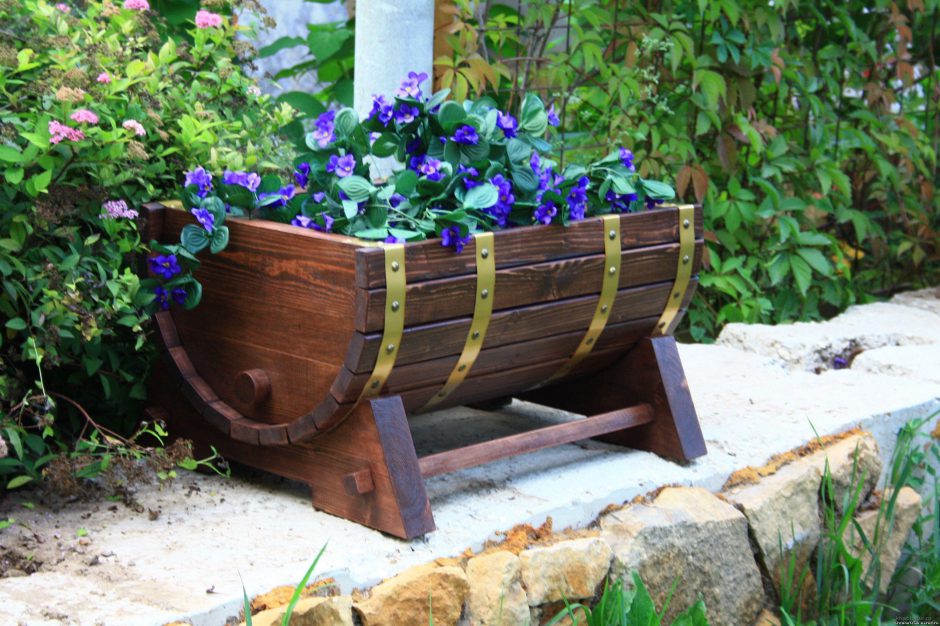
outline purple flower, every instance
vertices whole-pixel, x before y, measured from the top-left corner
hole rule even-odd
[[[569,207],[569,216],[571,220],[580,220],[584,219],[588,203],[587,188],[589,184],[589,177],[583,176],[578,180],[578,184],[570,189],[567,199]]]
[[[331,155],[326,168],[327,173],[334,173],[337,177],[342,178],[352,175],[356,165],[355,157],[351,154],[340,157],[336,155]]]
[[[458,173],[460,174],[464,173],[468,175],[462,181],[466,189],[470,189],[481,184],[481,183],[471,178],[479,176],[479,171],[475,168],[466,166],[462,165],[458,165]]]
[[[316,192],[311,195],[312,200],[316,203],[321,203],[324,199],[326,197],[326,193],[321,191],[320,192]]]
[[[512,185],[511,181],[500,174],[496,174],[490,181],[493,185],[497,187],[499,194],[497,203],[491,207],[484,209],[484,212],[494,217],[501,228],[505,228],[508,222],[508,218],[515,200],[512,190]]]
[[[135,209],[130,209],[127,204],[123,199],[105,201],[102,206],[104,212],[99,215],[99,218],[108,218],[117,219],[121,218],[134,219],[138,217],[138,213]]]
[[[187,297],[187,293],[185,289],[178,287],[173,289],[171,293],[172,298],[177,304],[182,306],[184,304]]]
[[[647,210],[652,210],[655,206],[660,205],[664,203],[664,199],[654,199],[647,196],[643,199]]]
[[[162,286],[158,286],[154,288],[154,293],[157,299],[155,300],[161,309],[165,310],[169,309],[170,304],[169,299],[169,295],[167,291]]]
[[[552,200],[548,200],[548,201],[541,203],[536,209],[533,215],[535,221],[545,225],[550,224],[558,212],[558,208]]]
[[[411,168],[421,174],[427,177],[428,180],[435,181],[439,181],[444,177],[444,173],[441,171],[442,163],[440,160],[425,156],[420,157],[413,157],[411,160]]]
[[[552,126],[556,127],[560,125],[560,120],[556,114],[554,104],[552,104],[547,112],[548,120],[548,124]]]
[[[306,188],[309,181],[309,176],[311,169],[309,163],[303,162],[298,165],[294,173],[294,178],[297,185],[302,188]]]
[[[195,216],[197,220],[209,234],[213,233],[215,226],[215,219],[213,214],[208,210],[204,208],[192,208],[190,212]]]
[[[327,111],[317,117],[315,124],[316,128],[313,132],[312,135],[320,148],[326,148],[335,138],[334,127],[335,111]]]
[[[260,185],[261,179],[257,173],[250,173],[242,171],[234,172],[227,170],[223,173],[222,182],[225,184],[242,186],[252,192],[256,191]]]
[[[497,112],[497,127],[502,130],[506,138],[512,138],[516,136],[518,127],[518,121],[509,113],[504,114],[501,112]]]
[[[153,273],[158,275],[167,280],[180,273],[182,269],[179,264],[176,255],[172,254],[166,255],[161,254],[151,258],[148,261],[150,269]]]
[[[463,125],[457,129],[451,139],[459,144],[468,145],[478,145],[479,137],[475,128],[469,125]]]
[[[292,219],[290,223],[295,226],[312,229],[314,224],[314,220],[304,215],[298,214]]]
[[[417,73],[412,71],[408,73],[408,78],[402,81],[400,87],[395,93],[396,96],[402,98],[412,98],[421,100],[422,92],[419,85],[429,77],[426,73]]]
[[[394,114],[394,108],[392,104],[388,102],[384,96],[380,95],[373,95],[373,105],[368,118],[376,118],[381,122],[383,126],[387,126],[392,119]]]
[[[397,208],[402,202],[406,200],[406,198],[400,194],[395,193],[390,196],[388,200],[389,204],[392,208]]]
[[[201,166],[191,171],[185,173],[185,178],[184,187],[195,185],[198,189],[196,194],[203,199],[212,188],[211,175]]]
[[[333,217],[323,211],[320,215],[324,222],[324,226],[320,226],[316,221],[313,225],[313,229],[318,231],[325,232],[331,232],[335,221]]]
[[[414,106],[402,103],[396,111],[394,117],[395,121],[400,124],[407,124],[413,122],[419,114],[418,108]]]
[[[619,150],[620,159],[623,165],[631,172],[635,172],[636,170],[634,163],[634,157],[633,152],[626,148],[622,147]]]
[[[275,208],[285,206],[290,199],[294,197],[296,190],[295,185],[290,184],[281,188],[275,192],[265,192],[258,195],[260,201],[272,196],[279,196],[278,200],[267,205],[265,205],[265,208]]]
[[[405,240],[403,239],[398,238],[393,235],[389,234],[383,242],[393,244],[398,243],[404,243]]]
[[[848,367],[848,362],[846,358],[839,356],[833,358],[833,369],[844,369]]]
[[[448,247],[453,247],[457,253],[461,253],[465,245],[471,241],[472,237],[469,235],[461,238],[459,228],[456,226],[451,226],[442,230],[441,234],[442,242],[441,246]]]
[[[637,194],[633,193],[620,195],[609,189],[605,197],[605,200],[610,203],[611,210],[615,212],[628,212],[630,209],[630,204],[637,200]]]
[[[409,154],[417,154],[424,151],[423,148],[423,144],[419,136],[415,138],[406,144],[406,152]]]
[[[533,171],[536,175],[539,175],[541,171],[541,161],[539,155],[536,151],[533,151],[530,160],[530,166]]]

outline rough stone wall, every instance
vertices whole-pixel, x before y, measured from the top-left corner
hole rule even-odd
[[[736,626],[767,623],[767,608],[776,606],[783,569],[792,557],[800,568],[806,565],[824,533],[819,506],[820,483],[827,463],[838,501],[850,484],[861,481],[865,498],[872,495],[883,464],[875,441],[869,433],[854,431],[821,447],[808,446],[774,460],[771,466],[737,472],[718,495],[702,488],[668,487],[601,516],[591,528],[552,534],[540,532],[532,546],[510,540],[481,552],[414,567],[365,591],[327,600],[316,598],[305,600],[293,614],[291,624],[350,626],[356,620],[365,626],[427,623],[430,612],[438,626],[516,626],[544,623],[563,607],[563,601],[589,603],[601,593],[606,579],[630,578],[631,572],[637,571],[660,608],[678,579],[665,623],[702,596],[712,626]],[[880,553],[882,579],[870,582],[883,588],[898,563],[901,548],[922,507],[919,495],[906,486],[899,495],[893,528]],[[254,616],[256,626],[281,623],[283,609],[271,609]],[[877,510],[867,509],[855,515],[862,528],[873,529]],[[853,535],[845,537],[862,554],[862,541]],[[810,582],[804,589],[810,595],[814,587]]]

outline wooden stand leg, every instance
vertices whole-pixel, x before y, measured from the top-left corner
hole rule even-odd
[[[336,428],[305,443],[279,446],[254,446],[231,439],[203,420],[176,389],[165,372],[157,371],[154,376],[151,396],[160,406],[147,409],[149,419],[165,419],[172,435],[185,437],[216,447],[225,458],[307,483],[310,487],[313,507],[401,538],[411,539],[436,529],[401,399],[397,396],[363,402]]]
[[[653,421],[644,425],[603,435],[599,439],[638,449],[651,451],[661,456],[682,461],[687,461],[706,454],[705,444],[673,336],[640,339],[632,350],[619,361],[601,372],[522,395],[522,399],[589,416],[613,411],[641,403],[647,403],[653,408]]]

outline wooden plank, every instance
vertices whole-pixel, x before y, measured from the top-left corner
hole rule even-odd
[[[583,337],[585,330],[580,330],[482,350],[471,371],[471,375],[481,375],[515,368],[548,360],[557,360],[573,353]],[[440,358],[394,367],[383,391],[387,394],[395,394],[425,386],[441,386],[457,362],[459,355],[455,354]],[[599,351],[632,345],[640,337],[649,335],[654,329],[659,316],[654,316],[616,324],[609,324],[598,340],[595,349]],[[370,376],[369,372],[354,374],[344,367],[340,372],[331,388],[331,393],[338,403],[347,403],[357,399]]]
[[[652,420],[652,413],[649,404],[639,405],[558,424],[422,457],[418,461],[422,477],[426,478],[545,448],[552,447],[646,424]]]
[[[495,232],[496,265],[498,269],[559,259],[603,253],[601,218],[590,218],[580,222],[573,222],[567,227],[559,225],[522,227]],[[473,273],[475,265],[475,241],[468,244],[460,254],[440,245],[440,239],[422,241],[406,245],[406,267],[408,283],[412,283],[444,277]],[[622,247],[626,249],[663,244],[678,241],[678,211],[674,207],[621,215],[621,231]],[[384,253],[379,248],[360,248],[356,254],[356,279],[358,287],[375,288],[385,285],[384,266]],[[702,211],[696,211],[696,238],[702,238]]]
[[[598,294],[493,313],[483,348],[513,343],[564,333],[582,328],[586,330],[595,310]],[[459,354],[464,346],[471,318],[460,318],[452,320],[405,329],[395,366]],[[673,282],[664,282],[619,291],[611,311],[609,323],[617,323],[661,314]],[[369,372],[373,368],[381,339],[381,334],[368,334],[354,333],[345,363],[347,369],[355,373]],[[698,279],[693,279],[684,299],[690,298]]]
[[[599,292],[605,267],[604,254],[598,254],[507,268],[497,271],[494,293],[494,311],[563,299]],[[476,274],[470,274],[408,284],[406,292],[405,325],[410,326],[464,316],[472,314],[475,300]],[[678,261],[679,243],[623,250],[618,287],[621,289],[670,280],[675,277]],[[376,289],[357,289],[356,330],[363,332],[375,332],[383,329],[386,298],[385,287]],[[692,273],[698,274],[703,247],[703,240],[697,242]],[[496,256],[500,259],[500,252],[497,248]]]

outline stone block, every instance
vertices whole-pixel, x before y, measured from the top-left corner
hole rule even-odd
[[[359,615],[364,626],[398,626],[406,624],[427,624],[432,611],[435,626],[454,626],[460,617],[470,588],[467,577],[462,568],[454,566],[440,566],[429,564],[412,568],[374,587],[366,600],[356,603],[353,607]]]
[[[832,496],[837,511],[842,512],[845,499],[850,492],[853,485],[857,485],[860,480],[864,483],[860,495],[859,502],[865,501],[877,486],[882,469],[882,463],[877,443],[871,433],[863,432],[857,435],[852,435],[834,443],[806,457],[803,461],[813,465],[823,472],[827,462],[832,480]]]
[[[611,560],[611,548],[601,539],[594,536],[563,541],[552,545],[535,547],[523,551],[519,554],[523,584],[527,592],[529,606],[564,600],[574,601],[592,597],[608,572]]]
[[[674,582],[678,581],[665,621],[667,623],[702,596],[706,605],[709,622],[714,626],[736,626],[753,623],[765,603],[760,573],[750,546],[746,517],[732,505],[701,488],[666,488],[649,504],[637,504],[603,516],[600,521],[603,537],[613,547],[614,557],[610,575],[631,580],[631,572],[636,571],[649,590],[658,608],[662,606]]]
[[[467,563],[466,572],[469,583],[468,610],[469,623],[475,626],[514,626],[526,623],[531,615],[526,593],[522,586],[520,559],[512,553],[505,550],[473,557]]]
[[[328,598],[313,597],[300,599],[295,606],[289,622],[289,626],[353,626],[352,613],[352,600],[348,595]],[[286,610],[286,605],[262,611],[252,617],[252,626],[281,626]]]

